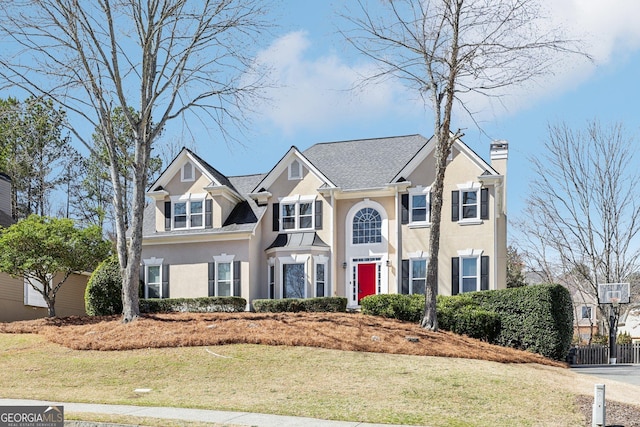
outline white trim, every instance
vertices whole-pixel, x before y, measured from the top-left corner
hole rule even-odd
[[[480,183],[472,181],[468,181],[467,183],[457,184],[457,186],[459,193],[458,206],[459,214],[457,223],[460,225],[477,225],[483,223],[480,213],[481,207],[481,189],[482,187]],[[472,218],[464,218],[463,215],[464,210],[463,197],[463,192],[475,192],[476,196],[476,216]]]
[[[484,250],[480,249],[472,249],[468,248],[470,249],[458,250],[457,253],[459,257],[479,257],[483,255]]]
[[[309,279],[308,262],[307,262],[310,258],[310,254],[292,254],[288,256],[278,257],[279,265],[279,274],[280,280],[279,282],[280,298],[284,298],[284,264],[302,264],[304,267],[304,277],[305,281],[304,286],[304,293],[303,298],[307,298],[308,292]]]
[[[289,163],[288,168],[288,180],[302,180],[303,178],[303,170],[302,163],[299,159],[295,158]],[[293,166],[296,165],[298,170],[294,170],[297,169]]]
[[[479,249],[466,249],[457,251],[460,259],[458,277],[459,275],[459,294],[465,293],[463,285],[463,268],[464,260],[467,259],[475,260],[476,264],[476,289],[472,291],[466,291],[468,292],[481,291],[481,277],[482,273],[481,268],[481,258],[484,251]]]
[[[317,196],[311,195],[293,195],[279,198],[279,225],[280,231],[285,232],[311,230],[315,230],[315,218],[316,214],[315,203]],[[300,225],[301,220],[300,209],[300,204],[311,204],[311,214],[304,217],[311,216],[311,224],[309,227],[301,228]],[[284,207],[288,205],[294,205],[294,215],[293,213],[294,224],[294,228],[284,228]],[[291,218],[291,216],[287,216],[287,218]]]
[[[409,261],[409,281],[408,285],[409,287],[408,291],[410,295],[414,293],[413,288],[413,279],[414,281],[413,272],[413,263],[417,261],[424,261],[425,265],[425,274],[424,278],[418,278],[420,279],[424,279],[425,284],[424,285],[426,290],[426,281],[428,262],[428,257],[422,256],[414,257],[410,256]],[[421,255],[424,254],[421,250]]]
[[[163,271],[163,258],[157,258],[153,257],[149,259],[143,259],[144,269],[144,297],[149,299],[148,284],[148,267],[159,267],[159,275],[158,273],[159,281],[159,286],[158,293],[160,298],[164,297],[162,296]]]
[[[191,182],[195,181],[195,167],[193,163],[189,161],[187,161],[182,165],[181,170],[181,182]],[[185,169],[186,165],[191,167],[191,176],[186,178],[185,173]]]
[[[284,172],[285,168],[288,168],[292,157],[296,157],[302,164],[306,168],[316,176],[321,181],[331,187],[336,187],[336,185],[332,182],[319,170],[310,162],[306,158],[294,145],[289,150],[278,162],[272,169],[253,189],[250,193],[254,193],[262,188],[269,189]]]
[[[235,255],[228,255],[225,253],[220,254],[222,255],[213,256],[213,258],[216,263],[219,262],[233,262],[235,257]]]
[[[220,296],[219,285],[220,276],[219,273],[219,264],[229,264],[229,296],[237,296],[234,293],[234,263],[235,255],[231,254],[222,253],[221,255],[213,255],[215,273],[214,288],[214,293],[216,296]]]
[[[206,193],[188,193],[177,196],[170,196],[171,206],[171,230],[205,229],[206,215]],[[191,211],[192,207],[190,206],[195,202],[202,202],[202,213],[193,215],[200,215],[202,218],[202,226],[191,226],[191,219],[192,215]],[[175,206],[178,203],[185,203],[185,214],[180,216],[186,216],[186,226],[176,228],[175,223],[176,219]]]
[[[329,264],[329,257],[321,254],[319,255],[313,255],[313,269],[314,277],[313,284],[314,282],[313,291],[313,295],[318,298],[317,289],[317,266],[321,264],[324,268],[324,296],[326,297],[331,296],[331,288],[329,280],[329,272],[328,268]]]

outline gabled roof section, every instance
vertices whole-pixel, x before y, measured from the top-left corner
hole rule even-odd
[[[425,159],[434,151],[436,146],[434,137],[432,136],[427,142],[397,173],[389,182],[396,182],[402,180],[413,172],[416,168],[420,166]],[[493,167],[492,167],[463,142],[458,138],[456,138],[453,143],[452,148],[454,147],[473,162],[479,169],[478,175],[499,175]]]
[[[383,187],[391,182],[401,169],[427,144],[428,140],[419,134],[412,135],[323,143],[316,144],[303,152],[304,156],[321,171],[338,187],[344,190],[353,190]]]
[[[175,175],[180,172],[181,167],[188,161],[192,162],[197,169],[210,181],[209,187],[227,187],[239,196],[239,192],[235,188],[229,179],[193,152],[185,147],[183,147],[179,154],[175,157],[169,165],[153,184],[149,188],[150,193],[164,188]]]
[[[290,163],[296,158],[309,170],[328,186],[332,188],[336,186],[324,173],[311,162],[293,145],[288,151],[278,162],[253,189],[252,193],[268,190],[269,188],[281,174],[285,173]]]

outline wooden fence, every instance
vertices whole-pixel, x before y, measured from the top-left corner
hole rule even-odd
[[[609,364],[609,346],[591,345],[593,346],[583,346],[575,347],[573,354],[570,352],[569,362],[572,364],[582,365],[599,364]],[[635,364],[640,364],[640,343],[632,344],[617,344],[617,352],[616,363]]]

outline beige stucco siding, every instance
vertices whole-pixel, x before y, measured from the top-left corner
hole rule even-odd
[[[170,264],[170,278],[169,282],[170,286],[170,297],[175,298],[194,298],[203,297],[208,295],[208,263],[194,263],[192,264]]]
[[[186,243],[172,244],[144,245],[142,254],[143,262],[153,258],[162,259],[162,265],[169,265],[169,282],[170,298],[183,298],[204,297],[208,296],[208,263],[214,261],[214,256],[220,256],[224,254],[234,256],[233,260],[241,262],[241,296],[248,299],[257,292],[252,287],[255,280],[252,276],[253,269],[250,267],[251,251],[250,239]]]
[[[47,316],[47,308],[24,306],[24,283],[23,279],[15,279],[6,274],[0,273],[0,321],[4,322],[20,320],[27,320],[45,317]],[[87,282],[89,277],[85,275],[71,275],[63,285],[57,294],[55,306],[57,316],[62,317],[76,315],[86,315],[84,300],[84,294]]]

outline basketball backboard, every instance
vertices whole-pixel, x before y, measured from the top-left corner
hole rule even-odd
[[[598,300],[600,304],[628,304],[630,301],[630,283],[606,283],[604,284],[598,284]]]

